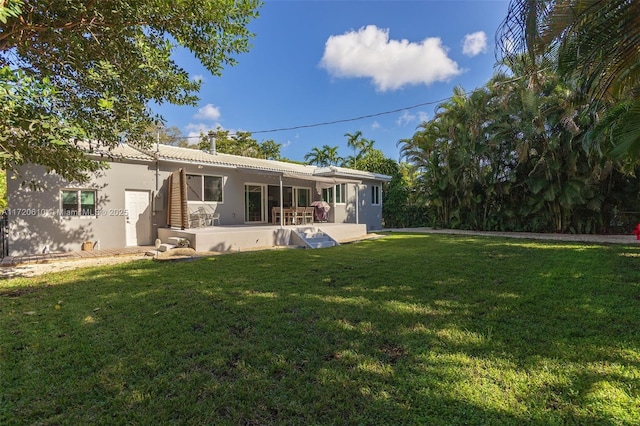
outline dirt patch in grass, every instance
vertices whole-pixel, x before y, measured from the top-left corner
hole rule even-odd
[[[9,267],[4,267],[0,268],[0,278],[31,277],[39,276],[45,274],[72,270],[87,267],[112,265],[140,260],[149,258],[143,255],[137,254],[135,255],[122,255],[114,256],[79,259],[68,259],[52,260],[45,263],[30,263]]]

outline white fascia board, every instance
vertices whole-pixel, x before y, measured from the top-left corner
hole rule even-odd
[[[193,165],[197,166],[217,168],[230,169],[238,169],[237,166],[221,164],[214,163],[208,162],[199,162],[195,161],[183,160],[171,158],[167,158],[160,156],[156,160],[169,163],[174,163],[180,165]]]
[[[333,167],[318,169],[314,175],[319,176],[325,177],[348,178],[355,178],[361,180],[377,180],[387,182],[391,180],[391,176],[367,172],[361,171],[355,171],[351,172],[350,169],[341,169],[339,170]]]

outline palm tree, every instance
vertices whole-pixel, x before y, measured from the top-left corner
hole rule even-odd
[[[402,155],[419,171],[420,190],[437,222],[445,226],[482,229],[579,230],[593,229],[603,197],[598,187],[608,176],[600,153],[584,149],[583,136],[592,119],[584,105],[574,103],[575,86],[560,80],[552,69],[539,73],[537,86],[530,86],[528,80],[520,78],[521,70],[513,69],[512,75],[498,74],[485,86],[467,94],[460,88],[455,88],[451,99],[439,105],[433,119],[422,124],[412,138],[399,140]]]
[[[314,164],[318,166],[324,167],[328,165],[327,157],[325,151],[317,147],[313,147],[311,151],[304,156],[304,160],[309,164]]]
[[[331,146],[325,145],[321,148],[324,150],[326,157],[327,164],[324,166],[338,165],[342,160],[342,159],[338,154],[338,146]]]
[[[352,134],[347,132],[344,136],[348,137],[347,138],[347,146],[353,149],[354,152],[353,157],[353,164],[349,164],[356,169],[357,166],[357,161],[358,157],[357,150],[361,150],[365,147],[365,143],[366,139],[362,138],[362,132],[358,130]]]
[[[361,144],[360,151],[357,157],[357,158],[361,158],[369,153],[374,150],[374,146],[375,142],[374,140],[364,139],[363,139]]]
[[[303,157],[308,164],[314,164],[321,167],[326,167],[339,164],[341,162],[342,158],[338,156],[338,146],[332,146],[325,145],[321,148],[315,147]]]
[[[538,63],[549,58],[556,63],[560,76],[566,80],[576,81],[583,95],[583,102],[589,106],[593,114],[603,118],[607,126],[596,126],[589,139],[605,142],[604,151],[613,148],[612,154],[614,158],[627,157],[637,161],[640,157],[640,123],[637,119],[640,114],[640,2],[633,0],[610,0],[604,1],[582,0],[511,0],[507,16],[496,37],[503,57],[512,63],[526,58],[530,69],[540,68]]]
[[[509,6],[508,16],[504,20],[496,38],[501,47],[500,52],[505,58],[513,60],[520,54],[526,52],[529,59],[536,61],[544,57],[557,57],[559,69],[563,76],[579,77],[591,94],[599,98],[608,94],[620,94],[631,90],[636,98],[640,93],[640,2],[625,0],[594,1],[590,0],[512,0]]]

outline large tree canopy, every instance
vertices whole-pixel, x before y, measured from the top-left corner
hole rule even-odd
[[[559,73],[565,77],[577,77],[580,87],[592,96],[599,97],[613,96],[618,98],[631,92],[636,99],[640,94],[640,2],[630,0],[511,0],[508,13],[497,35],[498,53],[510,61],[528,58],[533,62],[546,58],[557,62]]]
[[[28,162],[40,164],[72,180],[82,181],[95,166],[86,161],[78,141],[88,141],[105,146],[113,146],[123,140],[139,141],[150,124],[162,119],[153,115],[149,102],[195,105],[200,84],[171,59],[171,53],[178,47],[187,48],[213,75],[219,75],[225,66],[235,64],[234,55],[248,51],[251,34],[247,28],[248,23],[258,15],[259,0],[65,0],[0,0],[0,157],[6,168]]]
[[[215,131],[211,131],[206,135],[201,133],[201,139],[197,148],[205,151],[209,151],[211,147],[211,142],[215,142],[216,151],[224,153],[249,157],[273,160],[282,160],[280,150],[282,145],[272,140],[268,140],[260,142],[253,138],[251,132],[239,131],[233,135],[228,129],[227,131],[219,127]]]
[[[592,114],[602,119],[601,123],[593,128],[593,140],[607,141],[602,148],[618,159],[629,159],[634,165],[640,158],[640,1],[633,0],[511,0],[508,13],[497,35],[498,53],[513,66],[524,59],[532,81],[536,81],[541,69],[545,68],[550,62],[555,64],[555,68],[563,79],[573,81],[584,104],[589,106]]]

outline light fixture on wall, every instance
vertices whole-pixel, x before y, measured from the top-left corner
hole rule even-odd
[[[198,169],[202,169],[204,167],[202,165],[198,165]]]

